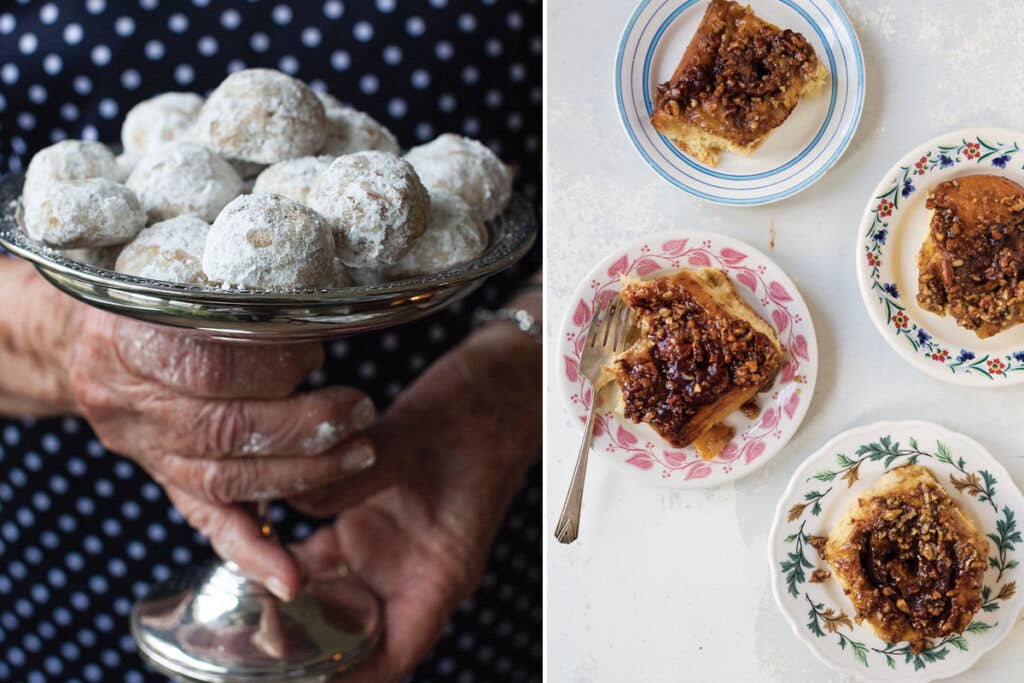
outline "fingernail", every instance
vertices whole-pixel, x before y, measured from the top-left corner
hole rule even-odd
[[[290,601],[291,597],[282,581],[276,577],[271,577],[266,580],[265,585],[268,590],[282,601],[286,602]]]
[[[364,470],[372,466],[376,460],[376,454],[372,447],[368,445],[361,445],[349,451],[342,456],[341,464],[344,470],[352,472],[356,472]]]
[[[357,403],[353,408],[350,414],[350,422],[353,430],[361,430],[370,426],[376,418],[376,410],[371,398],[364,398]]]

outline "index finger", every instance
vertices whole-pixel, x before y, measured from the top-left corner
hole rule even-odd
[[[321,344],[263,345],[210,340],[194,333],[157,327],[115,317],[111,336],[116,353],[127,370],[138,377],[164,385],[180,393],[199,398],[283,398],[294,392],[310,373],[322,364],[324,356]]]

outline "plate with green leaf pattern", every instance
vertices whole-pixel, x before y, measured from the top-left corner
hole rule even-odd
[[[806,459],[794,474],[776,510],[769,540],[770,579],[776,601],[795,633],[820,660],[835,670],[867,680],[928,681],[949,677],[968,669],[985,653],[1006,638],[1024,610],[1024,592],[1017,590],[1024,558],[1024,496],[998,461],[974,440],[929,422],[881,422],[847,431]],[[823,574],[831,569],[811,544],[814,537],[825,537],[852,501],[869,488],[889,469],[914,463],[926,467],[945,490],[989,540],[989,557],[981,595],[983,604],[963,633],[932,639],[924,650],[915,653],[907,643],[886,643],[857,622],[855,609],[834,576]]]

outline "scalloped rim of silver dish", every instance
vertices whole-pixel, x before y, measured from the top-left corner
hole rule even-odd
[[[20,197],[24,174],[0,175],[0,244],[9,251],[39,266],[95,284],[119,290],[159,297],[165,295],[175,299],[237,304],[247,300],[259,305],[283,303],[293,306],[302,302],[347,301],[364,301],[376,295],[410,294],[427,289],[456,285],[492,275],[514,264],[526,254],[536,238],[536,222],[532,207],[522,196],[514,195],[505,211],[487,223],[489,243],[484,253],[474,260],[442,272],[372,285],[353,286],[334,290],[252,290],[214,286],[183,285],[128,275],[90,265],[65,256],[60,249],[51,247],[28,236],[23,227]]]

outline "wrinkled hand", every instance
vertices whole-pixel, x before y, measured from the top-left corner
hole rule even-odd
[[[330,485],[372,465],[376,458],[370,442],[357,433],[372,423],[376,416],[372,402],[357,390],[337,386],[301,394],[293,393],[307,375],[324,361],[320,345],[270,346],[217,342],[182,332],[150,326],[81,306],[67,357],[67,376],[77,411],[86,418],[105,447],[134,459],[164,486],[173,503],[193,526],[208,536],[219,555],[238,563],[245,572],[286,600],[294,595],[303,580],[297,564],[285,550],[263,538],[255,520],[239,503],[294,495]]]
[[[384,603],[385,641],[376,654],[347,681],[398,681],[415,667],[439,636],[449,615],[477,586],[495,533],[528,466],[539,451],[541,427],[540,346],[509,326],[500,324],[485,329],[436,363],[398,399],[371,432],[382,458],[378,466],[329,489],[292,498],[292,505],[309,514],[324,516],[345,512],[293,550],[308,576],[328,576],[340,570],[355,572]]]

